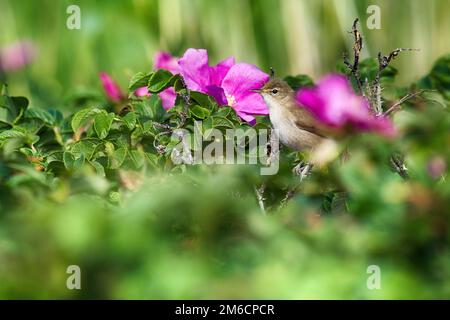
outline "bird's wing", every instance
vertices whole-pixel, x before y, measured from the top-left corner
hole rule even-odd
[[[301,107],[296,106],[290,110],[292,112],[295,125],[300,129],[308,131],[314,134],[324,138],[329,137],[331,133],[329,129],[318,123],[316,119],[305,109]]]

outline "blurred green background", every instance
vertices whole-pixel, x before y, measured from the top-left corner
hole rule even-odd
[[[55,176],[50,172],[41,172],[12,146],[0,148],[0,298],[116,298],[161,299],[234,298],[297,299],[304,298],[385,299],[450,298],[450,185],[447,180],[450,160],[450,117],[446,105],[418,98],[396,115],[396,125],[403,135],[393,142],[369,135],[354,135],[345,143],[352,148],[352,157],[342,166],[337,160],[328,168],[316,171],[303,182],[298,193],[286,206],[278,210],[279,200],[296,181],[291,171],[296,154],[287,154],[277,175],[261,177],[257,168],[249,166],[192,166],[180,175],[166,162],[156,168],[136,171],[120,168],[114,170],[115,180],[103,177],[87,166]],[[266,70],[271,66],[281,75],[304,73],[316,78],[333,71],[343,52],[351,50],[352,40],[348,32],[355,17],[360,17],[365,43],[364,57],[400,47],[420,48],[418,52],[405,53],[392,64],[399,69],[398,84],[410,84],[428,73],[437,58],[450,52],[450,1],[397,0],[393,1],[309,0],[228,0],[102,1],[0,0],[0,48],[20,39],[31,39],[38,46],[39,56],[28,68],[7,75],[11,95],[27,95],[33,107],[64,109],[74,94],[102,94],[98,73],[106,70],[125,88],[134,72],[151,70],[153,53],[163,49],[180,56],[188,46],[208,48],[213,63],[230,55]],[[406,181],[393,172],[387,161],[394,152],[404,152],[411,179]],[[367,4],[378,4],[381,9],[381,30],[366,30]],[[81,9],[81,30],[67,30],[66,7],[77,3]],[[447,56],[431,76],[444,90],[448,90],[450,64]],[[68,265],[80,265],[82,272],[82,290],[67,290]],[[254,186],[268,182],[267,201],[271,215],[262,215],[256,200]],[[381,266],[381,290],[369,290],[366,284],[369,265]],[[57,125],[47,128],[51,133],[60,129]],[[143,180],[143,187],[136,191],[133,187]],[[347,199],[338,198],[342,190],[346,192]]]
[[[450,51],[450,22],[448,15],[450,4],[448,0],[425,1],[421,0],[333,0],[234,0],[212,1],[207,0],[125,1],[106,1],[0,0],[0,45],[5,45],[16,40],[26,38],[36,41],[40,54],[29,70],[12,75],[9,81],[13,92],[32,96],[34,105],[56,108],[59,100],[75,91],[94,85],[99,86],[98,72],[104,70],[109,72],[124,86],[134,72],[149,70],[152,66],[152,56],[158,50],[167,50],[179,56],[187,47],[202,47],[208,49],[213,63],[230,55],[242,61],[253,63],[266,70],[271,66],[281,75],[305,73],[316,78],[323,74],[334,70],[336,62],[346,50],[351,50],[352,40],[348,32],[355,17],[360,17],[366,48],[362,57],[375,56],[379,50],[386,52],[398,47],[420,48],[420,52],[406,53],[393,64],[401,70],[399,82],[410,82],[427,73],[436,58]],[[368,30],[366,26],[367,8],[370,4],[379,5],[381,10],[381,30]],[[81,30],[66,29],[67,5],[78,4],[81,10]]]

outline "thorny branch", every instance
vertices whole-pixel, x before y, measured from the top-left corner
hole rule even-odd
[[[370,102],[373,112],[377,115],[383,115],[382,100],[381,74],[389,65],[391,61],[395,59],[402,51],[418,51],[418,49],[404,48],[398,48],[394,50],[387,55],[382,55],[381,51],[378,54],[378,69],[374,80],[371,84],[367,78],[363,82],[360,77],[359,70],[360,55],[363,47],[363,38],[358,28],[359,19],[356,18],[353,23],[351,31],[349,31],[353,36],[354,40],[353,49],[353,63],[350,62],[348,55],[344,52],[343,60],[349,71],[348,77],[354,76],[358,89],[363,97],[367,97]],[[404,98],[402,98],[400,104],[420,93],[418,93],[411,96],[409,95]]]
[[[190,94],[190,90],[188,89],[184,80],[184,78],[180,77],[180,82],[181,80],[182,85],[186,92],[181,94],[182,99],[183,97],[184,103],[184,110],[180,113],[181,119],[181,121],[177,128],[181,128],[185,123],[188,117],[188,110],[192,103],[191,101]]]
[[[364,97],[365,95],[359,73],[359,66],[360,56],[363,46],[363,39],[361,34],[358,29],[358,24],[359,20],[357,17],[352,25],[352,29],[349,33],[353,34],[354,39],[353,50],[353,65],[350,61],[346,53],[344,53],[344,63],[349,69],[349,78],[352,74],[355,79],[359,90]]]
[[[151,123],[155,129],[157,128],[167,130],[160,133],[160,135],[171,134],[176,130],[182,128],[185,124],[188,118],[188,110],[190,105],[192,104],[190,96],[190,92],[185,83],[183,78],[180,77],[180,80],[184,89],[185,89],[186,93],[179,93],[184,102],[183,106],[185,108],[179,114],[181,120],[179,124],[174,128],[167,124],[156,122]],[[165,151],[165,146],[161,145],[156,145],[156,141],[155,139],[154,144],[155,149],[162,155]]]
[[[419,49],[401,48],[397,48],[391,52],[387,55],[382,55],[381,51],[378,54],[378,68],[376,76],[374,82],[372,86],[372,91],[370,94],[372,103],[375,100],[375,104],[372,107],[375,114],[379,115],[383,114],[382,101],[381,95],[382,91],[381,82],[381,75],[382,71],[388,67],[391,61],[395,59],[399,54],[400,52],[405,51],[416,51]],[[409,99],[408,97],[405,101]]]
[[[349,59],[346,53],[344,53],[343,60],[349,71],[348,77],[353,76],[355,80],[361,95],[368,98],[373,112],[378,116],[387,116],[401,107],[399,106],[408,100],[423,93],[426,90],[421,90],[416,92],[410,93],[398,101],[391,105],[387,111],[383,113],[382,99],[381,94],[382,94],[381,75],[384,70],[389,66],[390,62],[396,58],[402,51],[418,51],[418,49],[402,48],[398,48],[394,50],[387,55],[382,55],[381,51],[378,54],[378,69],[375,78],[371,84],[366,77],[363,90],[363,83],[360,78],[359,69],[360,55],[363,45],[363,39],[358,29],[358,18],[355,19],[350,32],[353,36],[354,40],[353,49],[353,63],[350,63]],[[407,169],[404,163],[403,157],[398,155],[392,155],[390,159],[391,165],[398,174],[405,179],[408,179]]]

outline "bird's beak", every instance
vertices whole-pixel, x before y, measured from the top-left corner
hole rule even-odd
[[[260,89],[252,89],[254,90],[249,90],[256,93],[260,93],[263,91]]]

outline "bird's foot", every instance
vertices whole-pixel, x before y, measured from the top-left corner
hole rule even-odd
[[[301,181],[309,176],[311,173],[313,165],[309,163],[301,162],[300,163],[296,165],[293,169],[293,172],[295,175],[300,177],[300,181]]]

